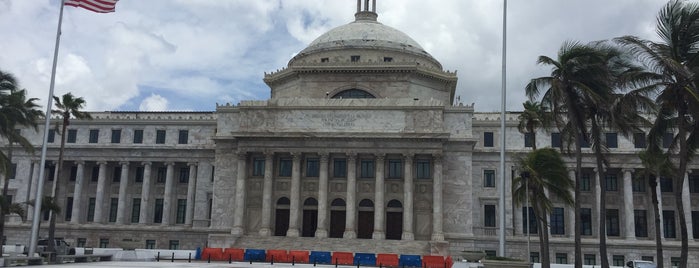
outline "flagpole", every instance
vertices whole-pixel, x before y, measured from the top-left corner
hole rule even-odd
[[[505,246],[505,223],[506,225],[505,216],[505,190],[506,186],[505,179],[505,150],[506,134],[505,136],[506,126],[505,124],[506,120],[506,63],[506,33],[507,25],[506,21],[507,15],[507,0],[503,0],[503,37],[502,60],[502,83],[501,106],[501,127],[500,132],[501,139],[500,150],[500,182],[499,205],[500,209],[499,230],[499,256],[507,256]]]
[[[50,127],[51,110],[53,103],[53,99],[58,55],[60,40],[64,1],[66,0],[61,0],[55,45],[50,85],[46,109],[44,129],[39,174],[36,191],[33,217],[32,222],[31,238],[28,256],[34,256],[36,249],[38,239],[39,227],[41,216],[41,208],[43,196],[44,176],[47,148],[49,127]]]

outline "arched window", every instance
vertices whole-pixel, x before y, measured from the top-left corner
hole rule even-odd
[[[370,200],[368,199],[364,199],[360,201],[359,206],[360,207],[369,207],[373,208],[374,207],[374,203]]]
[[[375,98],[375,96],[366,91],[358,89],[347,89],[349,90],[345,90],[338,93],[331,98],[336,99],[354,99],[371,98]]]
[[[278,205],[290,205],[290,201],[289,199],[285,197],[282,197],[278,199],[277,204]]]
[[[389,201],[387,205],[387,207],[392,208],[401,208],[402,206],[401,202],[397,200],[394,199],[394,200]]]
[[[346,206],[346,204],[344,200],[343,199],[337,198],[332,201],[331,206],[338,206],[338,207],[342,206],[342,207]]]
[[[318,204],[317,200],[314,198],[309,198],[304,201],[304,206],[317,206]]]

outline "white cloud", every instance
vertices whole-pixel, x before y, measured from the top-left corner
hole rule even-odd
[[[168,107],[168,100],[165,98],[159,95],[155,94],[150,94],[152,95],[148,97],[143,100],[140,105],[139,108],[140,111],[166,111]]]

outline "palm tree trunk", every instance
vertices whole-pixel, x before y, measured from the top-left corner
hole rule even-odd
[[[679,120],[678,132],[680,149],[679,156],[679,169],[677,175],[677,182],[674,186],[675,199],[679,217],[681,240],[680,268],[686,268],[688,259],[688,239],[687,226],[682,199],[682,193],[687,167],[687,160],[689,157],[687,145],[687,134],[685,118],[686,113],[683,109],[678,112]]]
[[[657,268],[664,268],[663,259],[663,254],[661,234],[660,227],[661,226],[660,215],[658,204],[659,203],[657,193],[657,176],[651,180],[650,175],[646,175],[650,186],[651,196],[652,201],[653,205],[654,217],[655,232],[656,252],[657,257],[655,258],[658,260],[657,264]]]
[[[52,194],[52,200],[54,203],[58,202],[57,194],[58,195],[61,184],[60,185],[61,172],[63,165],[63,157],[65,145],[66,133],[68,123],[67,117],[64,116],[63,121],[61,133],[61,146],[60,146],[58,163],[56,169],[56,175],[54,181],[54,190]],[[55,252],[54,246],[55,236],[56,222],[57,212],[53,211],[50,214],[50,220],[48,234],[48,250],[51,252]]]
[[[579,212],[581,208],[580,204],[581,200],[580,193],[579,180],[582,176],[582,159],[581,146],[580,142],[582,135],[578,132],[575,143],[576,151],[575,153],[576,157],[576,166],[574,188],[575,195],[574,198],[575,215],[574,232],[574,255],[575,260],[574,262],[575,268],[582,268],[582,261],[581,238],[581,216]]]
[[[536,130],[533,130],[529,133],[531,133],[532,143],[532,147],[533,151],[536,151],[537,150],[536,141]]]
[[[0,239],[4,240],[0,244],[0,257],[3,253],[3,249],[2,245],[5,245],[4,236],[5,222],[7,211],[6,209],[9,208],[8,191],[9,185],[9,181],[10,177],[6,175],[4,182],[2,192],[3,201],[4,201],[0,210]],[[12,169],[13,147],[13,140],[11,136],[8,139],[8,155],[7,155],[10,168],[9,174],[12,175],[13,170]]]
[[[601,262],[601,268],[609,268],[606,239],[606,184],[604,168],[602,160],[602,154],[599,148],[595,150],[597,169],[598,182],[597,182],[600,187],[600,192],[598,197],[600,202],[599,213],[599,231],[598,229],[599,237],[600,256]]]
[[[538,205],[534,205],[535,214],[537,221],[537,227],[539,234],[539,242],[541,258],[541,262],[542,268],[550,268],[550,256],[548,248],[548,231],[547,225],[546,214],[542,208]]]

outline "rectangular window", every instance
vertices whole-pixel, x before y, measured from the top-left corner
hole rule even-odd
[[[495,187],[495,171],[493,170],[484,170],[484,179],[483,186],[486,187]]]
[[[188,130],[179,130],[178,135],[178,144],[188,144]]]
[[[319,177],[319,159],[317,158],[307,158],[306,161],[306,177]]]
[[[165,183],[166,179],[167,169],[167,167],[159,167],[157,171],[156,178],[156,183]]]
[[[607,209],[606,212],[606,223],[607,235],[610,236],[618,236],[620,235],[619,210],[617,209]]]
[[[530,252],[530,262],[535,263],[539,263],[540,261],[540,256],[539,252]]]
[[[388,178],[392,179],[397,178],[402,178],[403,169],[402,160],[398,159],[389,159],[388,161],[389,171]]]
[[[662,211],[663,221],[663,225],[664,237],[667,238],[676,238],[675,219],[675,212],[671,210],[664,210]]]
[[[393,58],[391,57],[384,57],[383,61],[386,62],[392,62],[393,60]]]
[[[495,205],[485,205],[484,208],[484,227],[496,227],[496,209]]]
[[[431,175],[430,160],[422,159],[418,159],[416,162],[416,175],[417,179],[430,179]]]
[[[671,267],[678,267],[680,266],[681,258],[679,257],[671,257],[670,260]]]
[[[292,159],[288,158],[281,158],[279,162],[279,176],[282,177],[290,177],[292,174]]]
[[[625,264],[625,260],[624,255],[613,255],[612,264],[614,266],[619,266],[623,267]]]
[[[69,143],[76,143],[77,135],[77,129],[68,129],[67,137],[66,138],[66,142]]]
[[[662,144],[663,148],[669,148],[672,143],[674,136],[674,134],[669,132],[668,133],[664,133],[662,140]]]
[[[100,239],[99,247],[102,248],[107,248],[109,245],[109,239],[103,238]]]
[[[560,148],[562,147],[562,143],[561,134],[556,132],[552,133],[551,134],[551,147],[554,148]]]
[[[16,163],[12,163],[10,168],[10,172],[9,179],[15,179],[16,177],[17,165]],[[74,181],[74,180],[75,179],[71,180]]]
[[[567,253],[556,253],[555,256],[557,265],[558,264],[566,264],[568,263],[567,258]]]
[[[490,256],[492,257],[497,256],[497,251],[495,250],[484,250],[484,251],[486,255],[486,256]]]
[[[177,199],[177,209],[176,220],[176,224],[184,224],[185,222],[186,209],[187,205],[187,200],[185,199]]]
[[[122,170],[121,166],[116,166],[113,168],[113,172],[112,181],[115,182],[120,182],[121,178],[121,168]]]
[[[154,240],[146,240],[146,243],[145,248],[148,249],[155,249],[156,243],[156,241]]]
[[[140,166],[136,168],[135,178],[135,182],[140,183],[142,183],[144,178],[144,167],[142,166]]]
[[[673,182],[671,178],[664,177],[660,177],[660,184],[661,192],[673,192]]]
[[[645,210],[634,210],[634,214],[635,236],[638,237],[648,237],[648,230],[647,215],[647,211]]]
[[[89,131],[89,143],[98,143],[99,135],[99,130],[97,129],[92,129],[90,130]]]
[[[55,139],[55,133],[56,133],[55,129],[49,129],[48,135],[48,139],[47,142],[50,143],[54,143]]]
[[[613,132],[615,133],[605,133],[606,143],[608,148],[618,148],[618,142],[617,133]]]
[[[154,217],[153,222],[156,223],[162,223],[163,211],[163,204],[164,200],[162,199],[156,199],[155,202],[154,213]]]
[[[156,144],[165,144],[166,135],[166,131],[164,130],[156,130]]]
[[[691,213],[692,227],[691,227],[693,231],[693,238],[697,239],[698,237],[699,239],[699,211],[692,211]]]
[[[596,265],[596,255],[594,254],[584,254],[584,265]]]
[[[699,175],[690,174],[688,178],[689,180],[689,187],[690,193],[699,193]]]
[[[72,215],[73,197],[68,197],[66,198],[65,215],[65,221],[71,221]]]
[[[118,206],[118,198],[111,198],[110,201],[109,221],[110,222],[116,222]]]
[[[592,235],[592,215],[591,208],[581,208],[580,213],[581,220],[582,224],[581,223],[582,230],[581,234],[584,235]]]
[[[136,144],[142,144],[143,142],[143,130],[141,129],[136,129],[135,131],[134,129],[133,143]]]
[[[638,133],[634,133],[633,136],[634,148],[646,148],[646,137],[645,133],[640,132]]]
[[[76,243],[76,247],[85,247],[86,245],[86,238],[78,238]]]
[[[88,208],[87,213],[87,222],[92,222],[94,221],[95,203],[96,202],[95,198],[89,198]]]
[[[51,165],[47,164],[45,168],[46,179],[46,180],[51,181],[53,181],[55,176],[56,167],[55,165]]]
[[[179,240],[170,240],[169,243],[169,250],[178,250],[179,248]]]
[[[91,174],[91,181],[93,182],[97,182],[99,177],[99,170],[100,168],[99,164],[95,164],[97,165],[93,166]]]
[[[76,181],[77,175],[77,166],[71,166],[69,180],[72,181]],[[13,164],[13,167],[16,167],[16,164]],[[12,180],[15,177],[11,177]]]
[[[179,178],[179,182],[182,183],[187,183],[189,182],[189,178],[190,168],[188,167],[182,167],[181,169],[180,167]]]
[[[652,256],[643,256],[642,255],[641,260],[645,261],[649,261],[653,262],[654,261],[654,257]]]
[[[553,235],[565,235],[565,223],[564,208],[560,207],[554,207],[551,213],[550,223],[551,233]]]
[[[375,173],[374,170],[374,160],[368,160],[364,159],[360,161],[360,178],[374,178]]]
[[[264,158],[256,157],[258,158],[253,158],[253,165],[252,176],[256,176],[259,177],[264,176],[265,163],[265,159]]]
[[[338,178],[345,178],[346,176],[347,169],[346,160],[345,158],[342,158],[338,159],[334,159],[333,164],[333,177]]]
[[[494,147],[494,133],[492,132],[484,132],[484,147]]]
[[[580,191],[584,191],[589,192],[591,189],[591,185],[590,174],[588,173],[583,173],[581,174],[580,187]]]
[[[524,133],[524,144],[526,148],[530,148],[533,147],[534,142],[533,138],[533,134],[528,132],[526,133]]]
[[[351,62],[359,62],[360,58],[360,56],[358,55],[352,55],[351,58]]]
[[[632,179],[632,188],[633,192],[645,193],[646,191],[646,180],[645,176],[637,176]]]
[[[132,201],[131,221],[133,223],[138,223],[140,219],[140,213],[141,199],[139,198],[133,198]]]
[[[528,207],[522,207],[523,234],[527,234],[527,229],[529,230],[529,234],[537,234],[538,230],[536,216],[532,207],[526,208]],[[527,214],[528,211],[528,216]]]
[[[111,136],[111,143],[120,143],[121,137],[121,129],[112,129]]]
[[[581,148],[589,148],[590,146],[589,141],[587,140],[583,137],[581,137],[579,141],[579,142],[581,146]]]
[[[323,58],[321,58],[321,63],[325,63],[329,62],[329,58],[325,57]]]
[[[618,182],[617,175],[615,174],[606,174],[605,177],[605,187],[606,191],[618,191]]]

